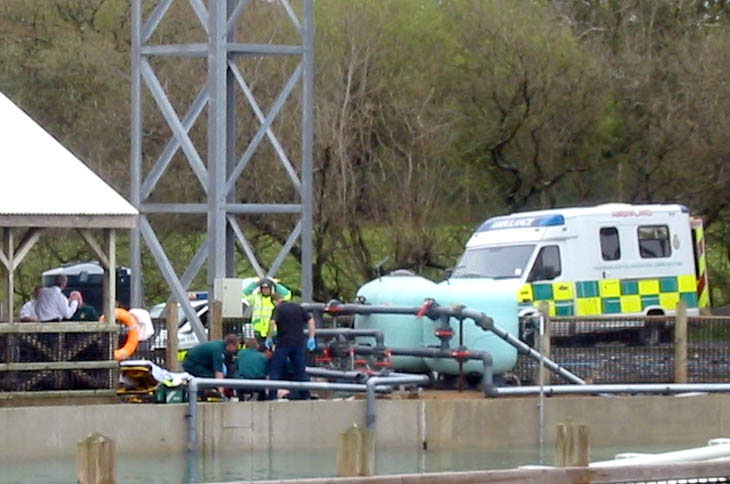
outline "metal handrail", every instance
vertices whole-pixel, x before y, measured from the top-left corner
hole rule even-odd
[[[368,392],[368,411],[374,412],[374,392],[381,392],[386,393],[392,391],[392,385],[427,383],[429,378],[425,376],[398,376],[396,377],[371,377],[366,384],[316,382],[308,382],[277,380],[238,379],[194,378],[188,382],[188,412],[185,416],[188,420],[188,451],[197,451],[197,398],[198,390],[204,388],[218,387],[259,390],[265,389],[316,390],[327,390],[357,392]],[[371,408],[370,399],[373,403]]]

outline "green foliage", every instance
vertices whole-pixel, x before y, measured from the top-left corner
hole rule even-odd
[[[706,217],[712,294],[715,304],[729,302],[730,268],[730,151],[730,83],[730,30],[728,1],[612,0],[316,0],[315,203],[315,298],[351,298],[362,283],[381,272],[404,268],[438,279],[444,268],[453,265],[473,227],[489,216],[509,211],[608,202],[680,202]],[[126,0],[10,0],[0,3],[0,88],[114,187],[124,193],[128,190],[130,3]],[[297,194],[266,141],[235,188],[238,202],[296,201]],[[206,60],[152,59],[151,64],[181,118],[205,80]],[[242,42],[296,43],[296,31],[277,3],[251,0],[238,28]],[[295,59],[237,59],[235,63],[266,111],[297,64]],[[153,220],[175,269],[181,274],[202,240],[206,221],[166,217]],[[265,268],[272,265],[295,223],[293,217],[243,217],[239,221]],[[44,242],[21,268],[16,290],[26,298],[42,269],[89,256],[78,242],[57,240],[59,248]],[[151,194],[151,201],[200,201],[205,196],[181,153],[177,152],[162,184]],[[177,1],[152,37],[150,43],[199,42],[205,37],[187,1]],[[172,134],[148,93],[144,94],[144,168],[147,173]],[[276,134],[296,169],[300,158],[300,90],[294,91],[291,105],[275,121]],[[240,93],[236,101],[239,152],[260,124]],[[166,284],[145,251],[145,287],[150,301],[166,298]],[[300,273],[297,243],[278,274],[297,290]],[[204,114],[191,130],[191,139],[205,160],[207,147]],[[249,263],[241,259],[236,271],[243,277],[254,273]],[[146,17],[157,2],[143,1]],[[120,261],[127,255],[126,242],[120,241]],[[193,285],[203,286],[205,268]],[[298,12],[302,2],[291,2]]]

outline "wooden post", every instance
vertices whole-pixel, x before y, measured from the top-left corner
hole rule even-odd
[[[687,305],[685,301],[680,301],[676,309],[674,331],[674,383],[687,383],[688,379],[687,362],[687,332],[688,328],[687,309]]]
[[[104,267],[103,286],[103,311],[106,321],[112,324],[115,322],[116,294],[116,233],[114,229],[103,229],[104,246],[104,250],[106,258],[106,267]]]
[[[115,476],[116,472],[115,465],[115,444],[112,439],[99,433],[95,433],[77,443],[77,482],[80,484],[115,484],[116,480]]]
[[[12,323],[14,320],[14,269],[15,263],[14,259],[15,247],[13,229],[9,227],[4,230],[3,245],[4,252],[7,260],[6,282],[6,286],[5,315],[7,322]]]
[[[566,423],[559,423],[556,430],[555,453],[555,465],[558,467],[584,467],[588,466],[589,460],[589,427],[585,424],[571,422]]]
[[[214,300],[211,302],[209,318],[210,317],[209,323],[210,327],[209,332],[209,340],[220,340],[223,338],[222,317],[222,302],[218,300]]]
[[[374,458],[375,454],[374,441],[371,433],[366,429],[361,429],[357,425],[353,425],[349,430],[339,435],[337,455],[337,468],[338,476],[342,477],[363,476],[369,476],[374,475]]]
[[[173,301],[169,301],[166,306],[166,323],[167,337],[165,353],[166,363],[167,368],[173,372],[177,372],[181,371],[181,366],[177,356],[178,350],[178,336],[179,314],[178,304]]]
[[[541,335],[538,327],[535,337],[536,350],[542,354],[543,354],[546,359],[550,359],[551,349],[551,338],[550,323],[549,304],[544,300],[540,305],[540,311],[544,320],[542,333]],[[543,367],[541,372],[539,361],[535,370],[535,376],[534,380],[537,385],[549,385],[551,382],[551,375],[549,371]]]

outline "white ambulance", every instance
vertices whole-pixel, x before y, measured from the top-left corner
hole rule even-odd
[[[491,280],[486,287],[495,282],[512,285],[525,315],[546,302],[551,316],[600,316],[672,315],[681,299],[685,301],[692,315],[709,306],[709,290],[707,280],[702,219],[690,217],[688,209],[680,205],[635,205],[613,203],[590,207],[578,207],[517,213],[487,219],[476,231],[467,242],[465,251],[450,278],[482,278]],[[657,343],[664,325],[649,325],[638,319],[627,321],[615,323],[611,330],[634,329],[641,342]],[[582,330],[573,325],[563,325],[564,333],[555,336],[571,336]],[[602,326],[594,325],[582,332],[593,331]]]

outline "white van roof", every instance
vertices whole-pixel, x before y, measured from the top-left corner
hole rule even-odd
[[[655,214],[684,213],[690,213],[686,206],[675,204],[655,204],[637,205],[622,203],[608,203],[590,207],[572,207],[533,211],[519,212],[507,215],[492,217],[488,219],[480,225],[476,232],[492,230],[531,227],[543,227],[564,225],[566,219],[589,216],[624,217],[632,217],[651,216]]]

